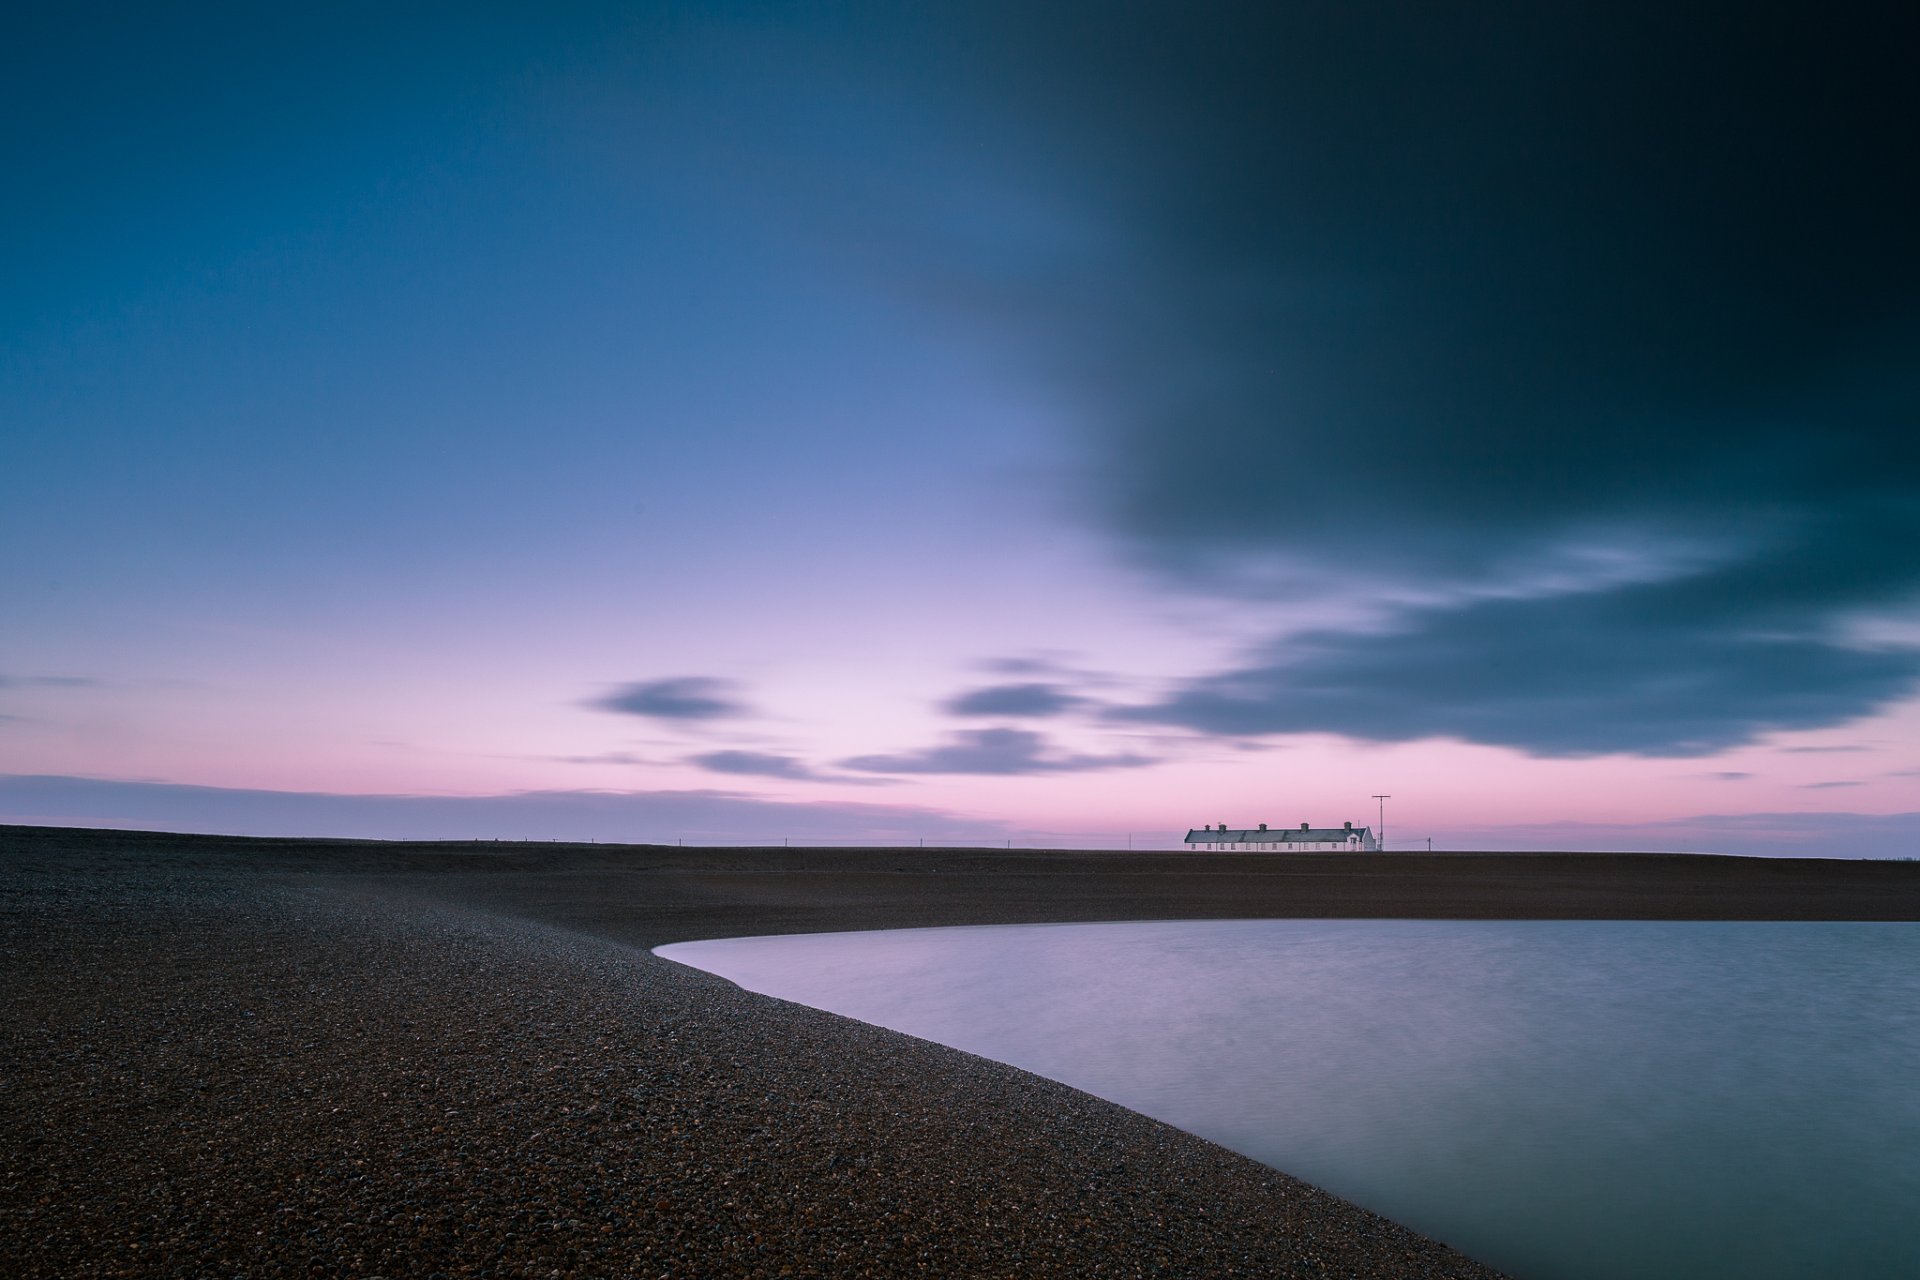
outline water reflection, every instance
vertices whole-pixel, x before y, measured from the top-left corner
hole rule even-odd
[[[1238,921],[993,927],[725,940],[662,947],[659,954],[718,973],[746,987],[939,1041],[1062,1080],[1307,1178],[1519,1275],[1533,1277],[1907,1277],[1920,1275],[1920,1091],[1920,929],[1905,924],[1596,922]]]

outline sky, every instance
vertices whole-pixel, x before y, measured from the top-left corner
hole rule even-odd
[[[1920,181],[1912,167],[1920,19],[1898,4],[1576,5],[974,3],[48,6],[9,16],[0,49],[0,820],[246,833],[473,838],[1172,846],[1197,825],[1379,823],[1397,847],[1670,849],[1920,856]]]

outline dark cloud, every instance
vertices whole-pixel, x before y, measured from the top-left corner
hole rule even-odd
[[[1291,638],[1237,669],[1191,681],[1159,703],[1112,712],[1120,718],[1177,725],[1215,735],[1322,732],[1383,741],[1444,737],[1516,747],[1543,756],[1575,756],[1614,752],[1670,756],[1701,756],[1772,731],[1811,728],[1858,716],[1912,690],[1920,675],[1920,654],[1855,649],[1757,626],[1726,630],[1712,624],[1712,608],[1683,586],[1660,585],[1534,600],[1496,600],[1411,615],[1394,631],[1364,635],[1322,631]]]
[[[1151,758],[1132,754],[1100,755],[1049,755],[1047,742],[1040,734],[1010,727],[963,731],[950,735],[945,744],[906,754],[860,756],[840,762],[842,767],[858,771],[889,774],[940,774],[1019,775],[1088,771],[1143,766],[1154,762]]]
[[[945,704],[945,710],[956,715],[1046,717],[1064,714],[1084,706],[1087,700],[1051,683],[1031,682],[983,687],[955,697]]]
[[[1805,784],[1801,784],[1800,789],[1820,790],[1848,788],[1864,785],[1858,780],[1834,780]]]
[[[1091,444],[1090,509],[1142,561],[1187,588],[1334,596],[1398,625],[1391,635],[1313,636],[1175,694],[1158,718],[1223,733],[1318,729],[1396,739],[1437,734],[1549,753],[1688,754],[1865,714],[1912,689],[1914,655],[1848,648],[1846,625],[1865,613],[1913,608],[1920,585],[1920,383],[1912,357],[1920,322],[1920,183],[1906,163],[1920,92],[1908,52],[1920,41],[1920,9],[1882,4],[1768,4],[1731,23],[1716,5],[1484,5],[1445,8],[1360,3],[1145,9],[1058,5],[987,24],[977,55],[1033,184],[1087,230],[983,301],[994,334],[1012,331],[1076,401]]]
[[[389,839],[551,839],[637,842],[782,840],[912,843],[915,839],[998,844],[1010,834],[1004,823],[960,818],[934,809],[903,805],[775,802],[724,791],[697,790],[632,792],[561,790],[465,797],[285,792],[53,776],[0,775],[0,821],[31,824],[128,827],[227,834]]]
[[[1334,6],[1207,6],[1178,20],[1113,18],[1092,41],[1063,21],[1042,50],[1053,82],[1033,98],[1089,162],[1065,170],[1109,199],[1120,263],[1073,330],[1109,420],[1123,424],[1112,474],[1115,519],[1162,550],[1277,549],[1380,571],[1500,572],[1516,553],[1616,521],[1719,536],[1763,494],[1820,513],[1844,496],[1911,498],[1920,447],[1907,429],[1917,387],[1907,370],[1920,267],[1909,230],[1920,208],[1901,154],[1920,100],[1906,57],[1918,22],[1893,6],[1772,6],[1736,31],[1708,7],[1482,5],[1441,14],[1366,3]]]
[[[631,715],[674,721],[703,721],[750,715],[751,709],[738,698],[732,682],[710,677],[677,677],[624,685],[588,704],[599,709]]]
[[[743,750],[721,750],[688,757],[689,762],[713,772],[736,775],[772,777],[799,780],[819,780],[822,776],[798,758],[787,755]]]

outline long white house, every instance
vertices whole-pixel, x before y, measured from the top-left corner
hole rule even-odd
[[[1297,828],[1270,829],[1264,822],[1254,829],[1232,829],[1223,824],[1191,830],[1186,835],[1185,844],[1191,848],[1216,850],[1297,851],[1378,851],[1379,845],[1370,828],[1347,822],[1340,828],[1315,828],[1304,822]]]

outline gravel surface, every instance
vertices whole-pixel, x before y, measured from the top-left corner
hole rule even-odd
[[[109,854],[89,860],[16,857],[0,866],[0,1159],[0,1269],[13,1276],[433,1277],[1026,1276],[1495,1276],[1459,1254],[1276,1171],[1075,1090],[940,1046],[750,993],[621,943],[457,906],[396,900],[355,885]]]

